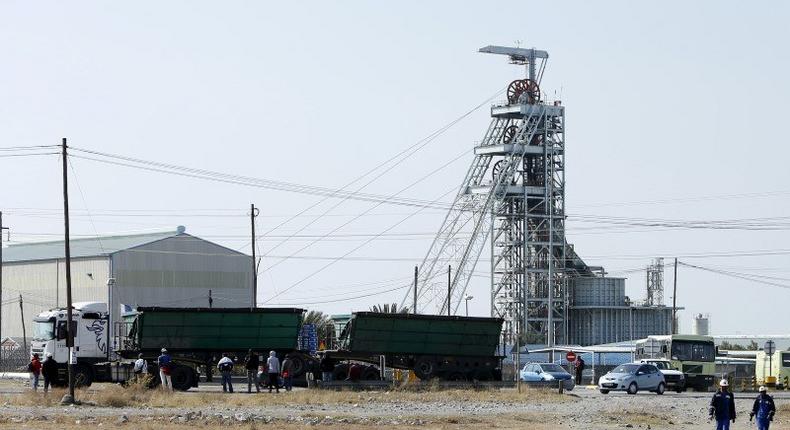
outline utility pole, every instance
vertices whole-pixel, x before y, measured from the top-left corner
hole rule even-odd
[[[3,260],[2,256],[3,252],[2,245],[2,236],[3,230],[9,230],[8,227],[3,226],[2,211],[0,211],[0,303],[2,300],[2,284],[3,264]],[[2,310],[2,306],[0,306],[0,342],[2,342]]]
[[[252,259],[252,268],[253,270],[252,275],[253,281],[252,304],[252,308],[257,308],[257,273],[256,250],[255,218],[258,216],[259,210],[255,208],[255,204],[251,204],[250,216],[251,228]]]
[[[24,351],[27,351],[26,336],[25,321],[24,317],[23,302],[22,294],[20,292],[19,299],[19,303],[21,319],[22,324],[23,344]]]
[[[419,266],[415,265],[414,270],[414,282],[413,303],[413,314],[417,314],[417,297],[418,275],[418,267]]]
[[[64,214],[64,243],[65,259],[66,293],[67,321],[66,325],[67,335],[68,359],[68,392],[63,398],[61,404],[73,404],[75,400],[74,362],[76,358],[74,354],[74,336],[72,320],[73,316],[72,307],[72,301],[71,266],[69,216],[68,183],[68,179],[67,138],[62,138],[62,175]]]
[[[208,300],[210,310],[212,307],[213,309],[213,304],[212,291],[210,288],[208,291]]]
[[[448,285],[447,306],[447,315],[451,317],[451,284],[452,286],[451,277],[451,265],[448,265]]]
[[[672,319],[672,329],[671,334],[676,334],[677,330],[676,321],[677,299],[676,301],[677,289],[677,276],[678,260],[676,257],[674,260],[674,269],[673,292],[673,296]]]

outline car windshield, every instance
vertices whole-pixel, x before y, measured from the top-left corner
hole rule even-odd
[[[541,364],[540,366],[544,372],[564,372],[563,368],[556,364]]]
[[[33,327],[33,340],[42,341],[46,341],[54,339],[54,323],[50,321],[42,321],[40,322],[34,322]]]
[[[617,367],[613,370],[612,369],[611,373],[630,374],[635,373],[636,371],[639,367],[639,365],[635,364],[624,364]]]

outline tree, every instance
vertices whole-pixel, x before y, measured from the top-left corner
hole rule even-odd
[[[396,302],[391,304],[375,305],[370,308],[370,311],[375,313],[398,314],[408,314],[410,308],[406,307],[398,309]]]
[[[323,342],[326,345],[331,345],[334,338],[334,323],[330,317],[320,311],[311,310],[304,316],[303,324],[314,324],[316,327],[316,332],[319,342]]]

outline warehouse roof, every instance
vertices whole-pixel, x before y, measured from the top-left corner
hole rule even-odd
[[[107,256],[120,251],[133,248],[176,236],[188,236],[182,226],[174,231],[129,235],[102,236],[74,239],[70,239],[70,253],[72,258]],[[16,262],[60,259],[65,258],[64,241],[53,241],[19,244],[13,244],[4,249],[2,257],[5,263]]]

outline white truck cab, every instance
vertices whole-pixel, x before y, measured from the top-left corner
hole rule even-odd
[[[638,360],[637,363],[655,365],[664,376],[667,389],[681,392],[686,389],[685,376],[682,372],[674,368],[669,360],[656,358],[649,358]]]
[[[74,333],[74,352],[77,362],[77,382],[88,386],[95,377],[92,364],[109,361],[111,353],[111,344],[107,304],[98,302],[79,302],[73,304],[72,317],[72,329]],[[33,329],[33,337],[31,345],[31,353],[38,353],[42,359],[50,352],[63,372],[58,372],[64,374],[69,357],[66,343],[67,333],[66,329],[67,313],[65,308],[57,308],[40,314],[34,318]]]

